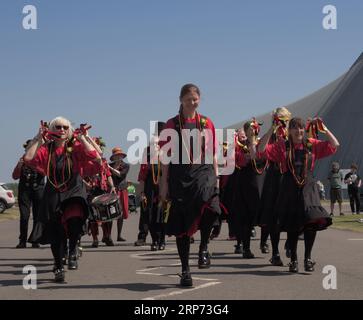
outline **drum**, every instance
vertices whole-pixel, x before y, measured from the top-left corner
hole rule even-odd
[[[94,217],[95,221],[105,222],[120,218],[122,214],[118,196],[110,193],[106,193],[96,197],[93,199],[91,204],[93,209]]]

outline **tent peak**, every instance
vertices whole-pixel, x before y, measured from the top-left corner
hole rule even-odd
[[[363,62],[363,51],[353,64],[351,68],[353,67],[360,62]]]

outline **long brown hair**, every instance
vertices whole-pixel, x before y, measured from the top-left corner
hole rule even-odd
[[[179,98],[180,100],[186,95],[194,91],[198,94],[199,97],[201,94],[200,89],[195,84],[189,83],[187,84],[185,84],[181,89]],[[179,113],[183,112],[182,111],[182,104],[180,104]]]

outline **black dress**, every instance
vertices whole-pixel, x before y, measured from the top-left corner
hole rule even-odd
[[[321,205],[318,187],[310,169],[311,159],[307,162],[309,163],[304,185],[302,186],[297,184],[293,175],[290,170],[283,174],[280,191],[276,203],[276,213],[278,217],[278,222],[282,231],[291,232],[302,232],[306,230],[312,230],[317,231],[326,229],[330,225],[332,224],[332,219],[327,212]],[[305,150],[295,150],[295,162],[294,166],[296,175],[301,177],[304,164]],[[311,157],[310,154],[306,156]]]
[[[261,198],[259,211],[258,226],[271,226],[277,224],[278,218],[275,208],[276,203],[279,192],[282,179],[282,175],[278,164],[270,161],[264,180]]]
[[[60,191],[51,184],[48,177],[45,187],[42,204],[40,209],[39,218],[28,240],[28,242],[34,243],[47,244],[51,243],[52,239],[52,229],[51,225],[55,223],[57,224],[61,223],[62,214],[67,206],[72,203],[78,203],[82,206],[83,218],[84,221],[89,217],[89,208],[87,200],[87,194],[85,185],[80,175],[70,170],[65,170],[66,172],[70,172],[70,176],[65,178],[69,180],[64,191]],[[60,180],[64,166],[65,156],[62,154],[56,158],[56,165],[55,170],[58,182]],[[80,232],[80,235],[83,231],[83,227]]]
[[[230,194],[229,204],[227,204],[227,208],[231,216],[230,217],[233,225],[239,227],[245,225],[251,226],[254,225],[258,211],[259,201],[259,193],[257,177],[258,175],[251,162],[247,166],[240,168],[236,168],[235,171],[230,178],[231,183],[228,182],[225,192]],[[237,235],[239,234],[238,230],[235,230]]]
[[[216,188],[217,178],[214,169],[213,164],[206,164],[202,162],[201,164],[182,164],[182,153],[183,143],[180,128],[178,122],[178,117],[174,117],[174,121],[175,127],[179,135],[179,164],[169,164],[169,196],[171,200],[171,205],[167,222],[166,231],[166,235],[171,235],[180,236],[185,234],[190,236],[199,228],[199,220],[203,214],[202,210],[207,204],[209,210],[205,211],[207,213],[212,212],[218,215],[222,213],[219,204],[219,199]],[[185,123],[185,129],[191,130],[197,128],[196,123]]]

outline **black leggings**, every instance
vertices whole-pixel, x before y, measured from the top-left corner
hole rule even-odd
[[[208,248],[209,239],[212,227],[217,217],[215,213],[209,210],[206,210],[202,217],[200,224],[201,241],[199,248],[199,252],[206,251]],[[189,271],[190,269],[189,265],[190,243],[190,236],[183,236],[181,237],[177,237],[176,240],[178,252],[181,261],[182,267],[182,271]]]
[[[277,225],[270,226],[269,230],[271,242],[272,248],[272,255],[279,255],[279,247],[278,249],[280,238],[280,231],[278,225],[276,224]]]
[[[67,244],[67,235],[61,222],[53,222],[50,226],[50,231],[52,235],[51,244],[51,248],[54,259],[55,267],[58,268],[63,268],[62,259],[65,255]],[[72,218],[67,221],[67,226],[69,242],[69,256],[76,256],[76,251],[77,243],[79,239],[82,232],[82,220],[79,218]]]
[[[260,244],[261,246],[266,243],[269,235],[269,230],[267,226],[262,226],[261,229],[261,233]]]
[[[304,260],[311,259],[311,254],[313,246],[316,236],[316,231],[308,230],[304,232],[304,238],[305,250],[304,259],[306,259]],[[288,232],[288,244],[289,248],[291,251],[291,261],[297,261],[297,248],[299,232]]]

